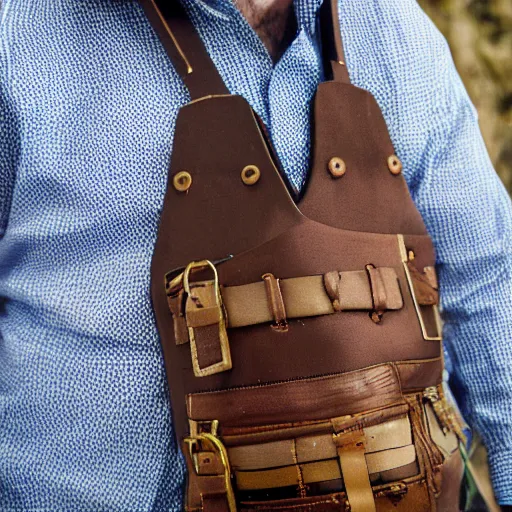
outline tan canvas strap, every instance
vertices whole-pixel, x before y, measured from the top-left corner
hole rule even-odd
[[[234,471],[238,490],[258,490],[299,485],[301,475],[305,484],[321,482],[332,480],[338,480],[342,478],[342,473],[338,460],[333,459],[324,461],[302,464],[274,469],[259,471]],[[387,451],[385,457],[378,453],[365,455],[363,453],[369,473],[373,474],[407,465],[416,460],[416,453],[413,444],[408,446]],[[346,476],[344,476],[346,486]],[[350,470],[345,471],[349,474]]]
[[[431,359],[410,361],[399,361],[394,363],[400,378],[401,385],[404,392],[414,391],[437,385],[442,382],[443,363],[441,357]]]
[[[375,504],[369,474],[371,470],[369,465],[365,457],[365,436],[362,429],[333,435],[334,444],[336,445],[341,471],[344,481],[348,499],[351,507],[351,512],[375,512]]]
[[[325,277],[321,275],[278,280],[281,292],[282,300],[287,319],[300,318],[332,314],[337,311],[372,310],[373,306],[372,290],[366,271],[330,272],[337,284],[337,291],[330,297],[324,282]],[[268,293],[264,282],[259,282],[233,287],[223,287],[222,294],[227,311],[228,327],[238,327],[273,322],[277,316],[271,303],[268,299]],[[383,284],[382,299],[384,309],[395,310],[402,308],[403,303],[396,273],[393,268],[380,268],[378,271]],[[337,305],[332,305],[335,300]]]
[[[301,318],[332,314],[339,311],[372,311],[376,306],[380,310],[400,310],[404,305],[396,272],[393,268],[381,267],[368,270],[339,272],[333,271],[326,274],[285,279],[279,279],[269,273],[263,276],[262,281],[238,286],[224,286],[220,288],[229,328],[235,328],[266,323],[277,325],[285,325],[288,319]],[[185,325],[190,324],[188,316],[184,315],[182,289],[178,277],[167,281],[167,291],[170,310],[175,318],[176,340],[178,344],[187,342]],[[191,285],[191,289],[207,286],[213,282],[202,281]],[[210,325],[210,319],[205,313],[203,325]],[[201,327],[201,319],[194,319],[194,327]],[[209,307],[209,303],[205,302],[202,309]]]
[[[336,433],[299,437],[276,442],[245,446],[231,447],[227,449],[231,465],[235,472],[238,488],[242,490],[258,490],[316,483],[343,479],[344,486],[352,510],[356,512],[375,511],[374,497],[370,481],[372,477],[378,477],[381,473],[410,465],[416,460],[415,448],[412,443],[411,425],[407,414],[380,423],[371,424],[379,418],[378,412],[360,416],[338,418],[331,421],[335,431],[342,426],[348,430]],[[383,413],[393,416],[393,411],[404,411],[400,405]],[[360,426],[368,421],[370,426]]]
[[[283,466],[319,461],[334,458],[338,455],[337,448],[331,433],[307,436],[273,442],[244,446],[228,447],[228,452],[231,465],[235,470],[249,470],[266,469]],[[407,415],[385,423],[362,428],[366,440],[365,453],[370,453],[402,447],[412,443],[411,428]]]

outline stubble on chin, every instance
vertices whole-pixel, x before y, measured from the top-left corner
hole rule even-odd
[[[258,35],[268,50],[274,61],[278,60],[288,44],[295,30],[295,19],[293,11],[293,0],[234,0],[235,4]]]

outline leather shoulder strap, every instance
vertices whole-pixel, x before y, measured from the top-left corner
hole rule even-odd
[[[326,78],[346,83],[350,83],[350,81],[345,59],[340,29],[339,18],[338,0],[324,0],[320,9],[320,20],[324,66]]]
[[[211,95],[217,95],[230,94],[217,70],[196,30],[178,0],[139,0],[153,28],[159,37],[165,49],[175,68],[183,80],[189,91],[192,100]]]

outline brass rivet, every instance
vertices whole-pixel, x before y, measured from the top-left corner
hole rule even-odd
[[[242,170],[241,175],[242,180],[244,184],[249,185],[254,185],[260,179],[261,173],[258,167],[254,165],[248,165]]]
[[[391,155],[388,159],[387,161],[388,167],[390,171],[392,174],[397,175],[401,173],[402,169],[402,164],[398,157],[395,155]]]
[[[334,178],[338,178],[344,175],[346,171],[346,165],[344,161],[340,158],[338,157],[333,157],[329,162],[328,167],[329,171]]]
[[[192,177],[190,173],[186,171],[179,171],[173,178],[173,185],[176,190],[180,192],[187,192],[190,187],[192,183]]]

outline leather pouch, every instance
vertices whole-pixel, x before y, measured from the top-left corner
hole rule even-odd
[[[397,405],[357,415],[333,419],[329,422],[337,430],[353,432],[360,426],[367,441],[366,459],[376,511],[400,510],[431,511],[434,503],[442,503],[446,510],[457,510],[458,498],[457,493],[443,494],[442,480],[448,476],[446,466],[454,466],[454,458],[458,457],[458,439],[456,433],[445,425],[443,418],[439,418],[431,402],[421,392],[406,397],[407,406]],[[274,488],[278,484],[269,472],[267,479],[260,484],[260,489],[242,491],[241,510],[310,510],[315,511],[350,510],[350,503],[342,472],[337,475],[334,464],[339,462],[334,456],[334,448],[326,451],[323,431],[327,425],[320,423],[297,426],[302,437],[286,441],[262,443],[258,446],[273,453],[273,465],[283,464],[280,453],[292,453],[297,463],[296,473],[301,475],[293,485]],[[308,469],[304,461],[304,447],[314,444],[319,448],[326,477],[332,478],[322,482],[307,481],[315,472]],[[288,479],[287,483],[293,483],[292,469],[286,474],[280,466],[273,476]],[[236,475],[241,452],[236,448],[230,448]],[[267,441],[280,438],[278,426],[273,430],[268,430],[265,436]],[[258,463],[257,455],[248,466],[253,473]],[[242,435],[236,437],[236,442],[242,444],[248,440]],[[384,463],[377,472],[375,462],[379,457]],[[387,446],[396,446],[385,450],[372,450]],[[327,461],[332,461],[333,467],[329,468]],[[385,464],[397,467],[385,469]],[[253,438],[254,433],[246,433]],[[258,435],[263,435],[260,428]],[[242,479],[246,486],[247,480]]]

